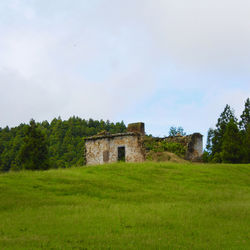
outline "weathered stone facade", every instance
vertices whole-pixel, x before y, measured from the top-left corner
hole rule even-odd
[[[129,162],[143,162],[145,159],[145,153],[142,146],[142,138],[141,134],[132,132],[127,132],[129,133],[125,133],[115,134],[94,136],[86,139],[85,147],[86,165],[95,165],[107,163],[111,163],[119,161],[119,153],[122,160]]]

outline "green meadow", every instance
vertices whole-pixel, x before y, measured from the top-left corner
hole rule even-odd
[[[119,163],[107,165],[43,171],[25,171],[0,174],[0,249],[126,249],[250,249],[250,165],[170,163],[156,163],[149,162],[138,164]]]

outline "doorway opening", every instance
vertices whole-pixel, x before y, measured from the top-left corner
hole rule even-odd
[[[122,161],[125,162],[125,146],[122,146],[118,147],[118,161]]]

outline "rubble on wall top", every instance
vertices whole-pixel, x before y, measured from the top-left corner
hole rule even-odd
[[[116,137],[129,136],[140,136],[140,134],[139,133],[131,132],[121,133],[111,134],[107,132],[108,133],[102,133],[89,137],[85,138],[85,140],[95,140],[99,139],[112,138]]]
[[[195,132],[195,133],[187,135],[182,135],[178,134],[175,136],[169,136],[163,138],[182,138],[196,136],[203,136],[203,135],[197,132]]]

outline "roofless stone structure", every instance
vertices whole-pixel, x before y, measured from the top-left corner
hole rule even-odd
[[[143,141],[145,134],[145,128],[144,123],[141,122],[129,124],[127,130],[129,132],[123,133],[111,134],[104,132],[94,136],[85,139],[85,149],[86,165],[95,165],[107,163],[111,163],[119,161],[132,162],[143,162],[145,159],[146,152],[143,145]],[[201,157],[203,148],[202,143],[202,135],[198,133],[194,133],[194,134],[186,136],[181,136],[161,138],[156,138],[160,140],[172,141],[180,143],[184,145],[187,149],[185,158],[189,160],[195,160]]]
[[[86,139],[85,149],[86,161],[86,165],[94,165],[106,163],[111,163],[119,161],[134,162],[143,162],[145,159],[145,151],[143,147],[143,137],[145,133],[144,128],[144,123],[135,123],[128,125],[128,133],[120,133],[114,134],[104,133],[93,136]]]

